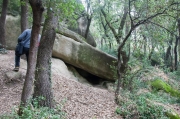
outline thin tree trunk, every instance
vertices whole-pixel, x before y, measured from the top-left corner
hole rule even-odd
[[[99,47],[103,48],[103,42],[104,38],[102,36],[100,44],[101,43],[100,45],[102,45]]]
[[[178,20],[178,28],[179,36],[179,40],[180,40],[180,17]],[[178,46],[178,55],[180,58],[180,41],[179,41]],[[179,71],[179,67],[178,65],[178,69]],[[178,60],[178,62],[179,62],[179,61]]]
[[[51,89],[51,59],[53,46],[56,34],[56,30],[57,22],[58,22],[57,17],[54,16],[53,9],[52,10],[50,9],[55,7],[53,7],[55,3],[54,1],[50,1],[49,4],[50,4],[47,13],[47,18],[45,21],[44,27],[42,35],[41,43],[40,44],[38,53],[36,69],[37,69],[39,70],[36,70],[35,79],[35,86],[33,98],[36,98],[40,96],[44,97],[44,100],[39,100],[38,103],[39,106],[43,106],[52,108],[53,106],[53,95]]]
[[[85,33],[85,36],[84,36],[86,40],[88,38],[89,30],[92,18],[92,16],[90,14],[91,10],[90,9],[90,1],[86,0],[87,4],[87,13],[88,13],[87,17],[86,17],[88,22],[87,25]]]
[[[150,61],[154,52],[155,46],[153,43],[154,42],[150,42],[152,43],[152,47],[148,57],[149,59]]]
[[[91,23],[91,19],[93,18],[89,17],[91,18],[87,17],[88,24],[87,25],[85,33],[85,39],[87,39],[89,32],[90,25]]]
[[[174,65],[174,69],[177,70],[178,66],[178,55],[177,50],[179,39],[179,37],[176,37],[176,40],[174,48],[174,61],[175,61]]]
[[[118,62],[117,69],[118,67],[117,71],[118,77],[118,82],[117,87],[115,93],[115,100],[118,105],[119,101],[119,97],[120,87],[123,88],[122,74],[125,73],[126,68],[127,64],[127,61],[128,63],[129,59],[127,59],[125,52],[122,51],[123,48],[126,42],[130,36],[134,29],[135,28],[131,28],[127,34],[125,38],[121,44],[119,45],[118,50]],[[123,60],[123,64],[122,62]]]
[[[129,42],[128,45],[128,57],[130,60],[131,50],[131,42]],[[126,23],[125,26],[126,26],[125,29],[125,35],[127,35],[129,30],[128,26],[129,28],[128,23]]]
[[[37,50],[38,39],[40,31],[41,22],[42,14],[44,10],[44,7],[42,5],[42,1],[40,0],[29,0],[30,4],[32,8],[33,14],[33,25],[31,35],[30,49],[29,52],[28,66],[26,74],[26,76],[24,84],[21,98],[21,102],[19,110],[19,115],[23,114],[22,113],[23,107],[27,106],[32,97],[33,85],[35,69],[36,64]]]
[[[10,0],[3,0],[2,7],[1,15],[0,20],[0,50],[2,48],[6,49],[6,45],[5,34],[5,23],[7,11],[8,1]]]
[[[20,0],[21,2],[21,32],[23,32],[26,28],[27,30],[28,24],[28,14],[27,16],[28,12],[28,0]]]
[[[118,61],[117,70],[118,78],[117,87],[115,93],[115,100],[118,105],[120,103],[119,98],[120,89],[121,83],[121,76],[122,78],[120,70],[121,68],[121,54],[119,50],[118,51]]]
[[[109,40],[109,49],[113,48],[112,47],[112,44]]]
[[[172,63],[171,58],[171,51],[172,47],[171,49],[172,41],[173,41],[172,38],[169,42],[169,45],[166,52],[165,59],[165,63],[168,68],[169,66],[169,64],[172,64],[171,61]],[[170,65],[172,68],[173,66]]]
[[[147,50],[146,45],[147,47],[147,40],[145,36],[146,35],[143,35],[144,43],[144,57],[146,57],[147,52],[146,48]]]

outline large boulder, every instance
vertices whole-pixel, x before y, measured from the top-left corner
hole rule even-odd
[[[84,84],[90,85],[88,81],[79,74],[73,66],[65,64],[62,60],[55,58],[53,58],[51,59],[52,63],[52,67],[51,65],[52,73],[55,75],[59,75],[63,77],[67,77],[66,78],[80,82]]]
[[[78,42],[68,37],[58,34],[57,33],[53,49],[53,56],[61,59],[65,62],[70,64],[74,66],[84,70],[92,74],[102,78],[105,79],[111,80],[115,80],[117,76],[116,71],[116,69],[111,68],[114,67],[115,67],[117,60],[116,58],[109,55],[91,46],[86,43],[80,42]]]
[[[117,60],[117,59],[107,54],[100,51],[88,44],[84,38],[76,33],[67,29],[63,28],[59,28],[59,34],[61,34],[62,35],[57,35],[57,37],[54,44],[53,53],[53,57],[55,57],[59,58],[72,65],[76,67],[84,70],[88,72],[101,78],[111,80],[115,80],[117,75],[116,73],[116,69],[111,68],[115,67],[114,62],[118,61]],[[17,43],[17,39],[20,34],[20,30],[19,17],[16,18],[12,17],[7,17],[6,24],[6,37],[7,49],[12,50],[14,50]]]
[[[14,17],[9,15],[6,16],[6,21],[5,28],[6,32],[5,36],[6,40],[7,49],[12,50],[14,50],[16,45],[17,45],[17,41],[18,37],[19,36],[21,32],[20,29],[21,31],[20,26],[20,17],[18,16]]]
[[[78,24],[77,27],[72,27],[70,26],[67,28],[75,32],[85,38],[85,35],[87,27],[88,22],[87,18],[82,16],[83,17],[79,17],[79,19],[77,21]],[[96,43],[94,37],[92,35],[90,29],[88,32],[87,39],[86,37],[85,41],[92,46],[96,47]]]
[[[61,60],[56,58],[53,58],[51,59],[52,63],[51,67],[52,73],[54,75],[51,75],[55,78],[56,77],[63,77],[67,79],[75,81],[91,86],[91,85],[85,78],[81,76],[73,66],[66,64]],[[25,79],[25,77],[27,69],[27,64],[26,60],[21,59],[19,72],[15,72],[11,70],[10,70],[6,72],[5,71],[5,75],[3,79],[1,76],[3,83],[17,82],[15,81],[18,81],[19,82]],[[13,57],[11,54],[10,60],[14,59],[11,57]],[[6,55],[3,59],[7,58],[8,55]]]

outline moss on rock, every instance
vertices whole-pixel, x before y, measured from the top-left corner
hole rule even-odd
[[[171,119],[180,119],[180,116],[176,113],[173,111],[168,111],[170,112],[166,112],[166,115]]]
[[[179,99],[180,95],[180,91],[177,90],[172,87],[167,83],[164,81],[160,79],[156,79],[152,81],[151,84],[152,87],[157,90],[161,90],[165,91],[165,92],[170,94],[171,96],[178,97]]]

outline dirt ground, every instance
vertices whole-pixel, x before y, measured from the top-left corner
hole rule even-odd
[[[65,77],[67,76],[58,75],[58,73],[53,73],[52,80],[53,85],[52,85],[54,97],[55,101],[60,104],[64,103],[63,106],[62,110],[64,110],[67,114],[67,118],[70,119],[121,119],[120,115],[115,114],[115,110],[117,106],[114,101],[114,92],[104,89],[90,86],[83,84],[80,83],[72,79],[69,79]],[[19,104],[21,96],[21,94],[23,86],[24,79],[20,80],[14,80],[8,83],[5,83],[7,79],[6,80],[5,73],[8,71],[12,70],[14,67],[14,51],[8,51],[8,53],[6,54],[0,54],[0,108],[0,114],[10,113],[13,108],[15,107],[17,108]],[[26,72],[26,61],[21,59],[21,66],[20,71],[24,76]]]

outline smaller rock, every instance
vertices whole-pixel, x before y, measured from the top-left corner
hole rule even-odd
[[[115,86],[113,82],[107,81],[103,81],[101,85],[105,87],[107,89],[109,90],[107,91],[113,91],[111,92],[115,91]]]
[[[5,77],[6,77],[4,81],[6,83],[8,83],[12,81],[19,81],[22,77],[22,76],[21,72],[19,72],[9,71],[5,73]]]
[[[114,83],[110,82],[107,82],[106,85],[108,90],[113,92],[114,90],[115,92],[115,88]]]

